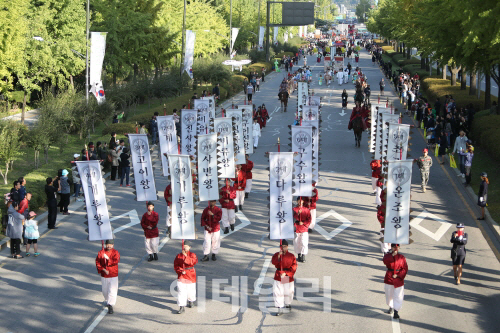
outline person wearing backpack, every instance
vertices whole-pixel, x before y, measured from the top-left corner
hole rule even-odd
[[[9,201],[8,205],[8,222],[6,236],[10,238],[11,246],[11,257],[15,259],[20,259],[24,257],[21,254],[20,247],[24,221],[25,219],[24,215],[17,212],[19,208],[19,203],[15,202]]]

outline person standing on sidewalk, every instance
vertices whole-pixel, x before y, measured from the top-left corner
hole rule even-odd
[[[116,176],[119,163],[118,158],[120,157],[119,156],[116,150],[116,143],[111,143],[109,147],[109,154],[110,154],[112,158],[111,167],[111,172],[110,179],[111,181],[115,181],[116,180]]]
[[[204,241],[203,246],[204,256],[202,261],[209,261],[209,255],[212,251],[212,260],[216,262],[216,255],[218,253],[220,246],[220,222],[222,215],[222,210],[216,206],[216,200],[209,200],[209,206],[205,208],[202,214],[201,221],[201,226],[205,228],[204,235]]]
[[[453,231],[450,241],[453,245],[451,252],[451,257],[453,264],[454,277],[457,285],[460,285],[460,281],[462,274],[462,267],[465,261],[466,253],[465,245],[467,244],[468,234],[464,232],[464,226],[461,222],[456,225],[457,231]]]
[[[30,249],[32,243],[34,247],[34,256],[36,257],[40,255],[38,251],[38,240],[40,236],[38,228],[38,222],[34,219],[37,215],[33,210],[27,214],[28,216],[25,221],[25,226],[26,228],[25,232],[26,242],[27,240],[26,249],[26,257],[30,257]]]
[[[485,218],[485,207],[487,206],[487,202],[488,190],[489,181],[487,177],[487,173],[482,171],[481,176],[481,183],[479,188],[478,197],[478,204],[481,208],[481,217],[477,218],[479,220],[484,220]]]
[[[295,257],[292,253],[288,252],[288,244],[287,240],[282,240],[280,251],[274,254],[271,261],[276,268],[273,287],[273,295],[275,306],[278,310],[276,316],[282,315],[285,307],[291,311],[291,302],[293,301],[294,291],[294,277],[297,267],[297,262]]]
[[[157,225],[159,221],[159,217],[158,213],[154,211],[154,203],[150,201],[147,204],[147,212],[143,214],[141,221],[141,225],[144,231],[145,237],[145,247],[148,254],[149,255],[148,262],[150,262],[154,260],[158,260],[158,255],[159,235],[159,231]]]
[[[124,186],[123,185],[124,178],[126,178],[126,187],[130,186],[129,180],[130,174],[130,159],[129,161],[130,155],[128,151],[128,148],[124,148],[122,153],[120,155],[120,159],[119,166],[121,169],[120,186]]]
[[[10,238],[11,247],[11,254],[12,258],[17,259],[21,259],[22,257],[20,247],[23,230],[23,226],[25,219],[24,215],[17,212],[19,209],[19,203],[15,202],[9,202],[7,211],[8,217],[8,223],[6,232],[6,236]]]
[[[417,164],[420,170],[422,182],[421,184],[422,190],[425,194],[426,190],[426,187],[428,183],[430,171],[430,167],[432,166],[432,159],[428,154],[428,149],[426,148],[424,149],[423,150],[423,155],[417,159],[414,160]]]
[[[184,241],[182,252],[177,255],[174,261],[174,271],[178,274],[177,285],[178,291],[177,302],[180,308],[176,314],[181,314],[185,311],[185,307],[192,308],[196,299],[196,271],[194,267],[198,262],[198,259],[195,253],[190,252],[191,247],[189,241]]]
[[[460,131],[458,136],[455,140],[454,148],[453,150],[453,154],[458,153],[459,153],[460,173],[458,176],[465,178],[465,160],[466,156],[461,153],[467,151],[467,143],[468,139],[465,135],[465,131]]]
[[[102,293],[105,299],[108,309],[108,314],[113,314],[114,312],[113,307],[116,303],[119,284],[118,281],[118,265],[120,261],[120,254],[114,247],[114,240],[105,240],[105,248],[100,250],[96,258],[96,266],[97,272],[101,275]]]
[[[384,78],[381,78],[380,82],[379,83],[380,91],[380,95],[383,96],[384,96],[384,92],[385,86]]]
[[[70,203],[70,191],[71,191],[68,177],[67,177],[69,173],[65,168],[63,171],[62,169],[62,177],[61,177],[59,182],[61,190],[60,192],[61,198],[61,203],[60,210],[63,214],[64,215],[70,215],[69,210],[68,212],[68,207]]]
[[[155,112],[151,120],[150,121],[150,128],[152,140],[152,145],[155,146],[157,145],[158,139],[158,129],[157,116],[160,114],[157,112]]]
[[[398,313],[401,309],[404,297],[404,280],[408,270],[408,266],[405,257],[399,253],[399,244],[391,244],[391,252],[384,255],[383,261],[387,268],[386,274],[384,280],[386,302],[389,307],[388,314],[391,314],[394,310],[394,319],[400,318]]]
[[[247,87],[246,92],[248,100],[248,104],[252,104],[252,98],[254,90],[253,86],[250,82]]]
[[[465,163],[464,161],[465,167],[465,186],[469,185],[471,181],[471,168],[472,160],[474,156],[474,147],[470,144],[467,149],[467,152],[459,152],[460,156],[465,156]]]
[[[45,192],[47,199],[46,203],[48,208],[48,229],[57,229],[56,225],[55,227],[57,216],[57,204],[56,193],[61,190],[60,183],[58,188],[53,187],[53,179],[49,177],[46,179]],[[56,180],[59,177],[55,177]]]
[[[32,193],[28,192],[21,201],[19,205],[18,213],[22,214],[25,218],[25,220],[27,220],[29,216],[29,203],[32,197]],[[26,225],[23,225],[23,231],[22,235],[23,241],[23,245],[25,246],[27,245],[27,241],[25,235]]]
[[[72,163],[72,169],[71,167],[72,173],[72,179],[74,187],[74,193],[73,197],[75,197],[78,201],[78,198],[80,194],[80,190],[81,186],[80,181],[80,177],[78,172],[78,168],[76,165],[76,163]],[[74,154],[74,161],[78,161],[80,156],[80,154]]]

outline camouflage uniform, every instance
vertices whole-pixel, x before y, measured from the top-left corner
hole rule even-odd
[[[429,156],[421,156],[416,160],[421,174],[422,184],[421,184],[423,192],[427,191],[426,190],[426,186],[428,182],[429,178],[430,168],[432,165],[432,158]]]

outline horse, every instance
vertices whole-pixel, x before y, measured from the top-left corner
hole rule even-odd
[[[362,138],[363,126],[361,117],[356,117],[352,122],[352,127],[354,132],[355,140],[355,145],[356,147],[360,147],[361,139]]]

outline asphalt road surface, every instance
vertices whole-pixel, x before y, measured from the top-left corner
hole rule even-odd
[[[198,278],[198,305],[181,315],[176,314],[174,258],[180,251],[180,241],[164,239],[166,205],[163,198],[155,203],[160,216],[161,232],[159,261],[147,263],[143,233],[138,220],[146,210],[145,203],[135,201],[132,188],[118,187],[118,182],[106,182],[116,237],[115,248],[121,252],[118,298],[114,315],[108,315],[104,306],[100,280],[95,268],[95,258],[102,245],[86,241],[84,220],[85,212],[80,208],[39,241],[41,256],[19,260],[5,259],[0,263],[0,292],[2,305],[1,332],[154,332],[176,331],[191,332],[299,332],[310,331],[363,332],[499,332],[500,264],[478,227],[476,206],[465,198],[456,177],[449,178],[449,171],[434,160],[428,190],[424,195],[419,188],[420,178],[417,168],[413,168],[412,208],[416,219],[412,221],[413,244],[400,247],[410,268],[405,281],[405,298],[399,320],[393,320],[386,310],[383,279],[386,269],[382,262],[374,197],[370,195],[371,189],[368,144],[368,136],[364,132],[361,148],[355,148],[353,132],[347,130],[349,114],[341,115],[341,89],[347,89],[351,109],[353,105],[354,88],[353,84],[318,86],[318,76],[324,64],[317,64],[313,56],[307,61],[313,67],[313,92],[323,97],[321,140],[322,164],[320,171],[317,231],[311,234],[307,263],[299,263],[296,275],[296,291],[291,312],[279,317],[271,315],[275,310],[270,293],[275,268],[270,263],[271,256],[278,250],[279,242],[268,240],[267,224],[268,218],[267,200],[268,178],[266,151],[277,151],[276,140],[280,138],[283,150],[287,151],[290,140],[287,126],[293,122],[294,112],[280,113],[277,93],[283,72],[268,78],[254,98],[256,104],[265,103],[272,116],[262,134],[259,147],[251,157],[255,165],[253,172],[253,191],[237,218],[237,230],[223,238],[217,261],[201,262],[196,266]],[[457,222],[463,222],[469,235],[468,250],[461,286],[455,286],[450,257],[450,236]],[[363,50],[360,63],[372,88],[372,101],[376,101],[381,73],[378,67],[373,67],[369,55]],[[197,236],[192,251],[202,258],[203,231],[197,214]],[[416,158],[424,145],[423,136],[414,132],[412,158]],[[168,181],[156,169],[157,190],[163,191]],[[296,92],[288,106],[290,110],[296,110]],[[394,95],[386,85],[387,94],[395,101]],[[7,257],[9,251],[2,251],[1,258]],[[202,202],[199,212],[207,205]]]

